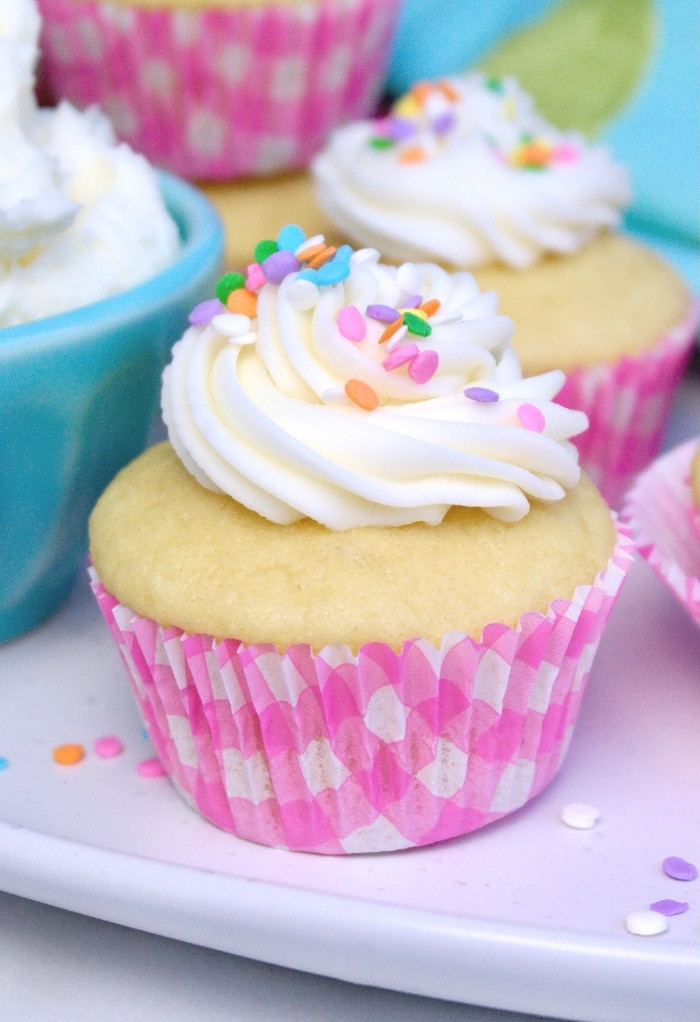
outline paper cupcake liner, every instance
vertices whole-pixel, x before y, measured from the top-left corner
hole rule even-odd
[[[611,507],[618,508],[625,493],[639,472],[645,469],[659,453],[674,397],[689,358],[698,323],[699,302],[693,301],[685,319],[651,348],[635,356],[627,356],[614,364],[578,369],[569,374],[556,400],[567,407],[584,411],[589,419],[589,430],[574,439],[580,455],[580,463],[592,478]]]
[[[631,529],[640,553],[647,561],[655,573],[665,584],[700,628],[700,518],[691,493],[689,477],[690,463],[700,438],[681,445],[659,458],[638,478],[625,500],[623,514]]]
[[[328,645],[316,655],[309,646],[295,645],[280,654],[271,644],[250,645],[162,627],[117,602],[92,571],[92,589],[125,663],[140,710],[160,760],[181,795],[209,821],[238,836],[266,845],[331,854],[386,851],[433,843],[473,831],[523,806],[553,779],[569,744],[588,674],[604,626],[633,555],[626,527],[618,524],[618,542],[607,568],[592,584],[578,587],[571,600],[554,600],[546,614],[524,613],[517,628],[490,623],[479,642],[457,631],[445,636],[439,649],[423,639],[408,640],[399,654],[383,643],[366,643],[355,656],[346,645]]]
[[[191,10],[157,9],[131,7],[100,0],[38,0],[43,20],[40,88],[47,100],[68,99],[80,108],[97,103],[111,119],[118,136],[159,166],[188,178],[227,179],[304,167],[323,145],[332,127],[345,120],[361,119],[372,113],[381,91],[399,0],[310,0],[296,4],[212,5],[209,9]]]

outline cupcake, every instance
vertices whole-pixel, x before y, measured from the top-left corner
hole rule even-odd
[[[697,320],[697,307],[680,275],[653,251],[615,230],[630,193],[627,175],[602,146],[588,145],[578,133],[562,133],[548,125],[513,79],[493,79],[475,73],[419,85],[395,102],[387,116],[337,129],[313,164],[319,205],[348,241],[378,247],[394,261],[430,258],[450,268],[471,269],[483,291],[497,289],[503,311],[519,325],[513,342],[527,376],[559,367],[568,378],[557,400],[587,412],[590,429],[576,440],[584,464],[610,502],[616,504],[632,478],[658,453],[672,398],[685,366]]]
[[[639,552],[700,628],[700,439],[696,438],[679,445],[659,458],[640,475],[626,497],[622,514],[629,523]]]
[[[108,113],[121,137],[160,166],[189,178],[216,180],[271,173],[306,165],[337,123],[371,114],[380,94],[398,4],[397,0],[80,0],[38,0],[44,21],[42,90],[50,101],[63,96],[81,107],[97,103]]]
[[[496,295],[481,293],[470,273],[451,274],[434,264],[383,265],[374,250],[336,249],[288,224],[275,239],[260,242],[244,276],[230,273],[220,279],[216,297],[196,308],[163,378],[162,409],[170,440],[151,448],[114,478],[91,513],[90,538],[94,592],[119,648],[157,754],[181,795],[209,821],[241,837],[268,845],[332,854],[381,851],[423,845],[468,833],[523,806],[553,778],[568,747],[595,649],[631,557],[629,539],[590,480],[580,470],[572,438],[586,427],[585,415],[552,402],[564,375],[557,371],[524,379],[509,340],[514,324],[498,313]]]

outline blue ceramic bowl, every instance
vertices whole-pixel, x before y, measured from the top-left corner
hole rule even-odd
[[[222,265],[224,234],[218,214],[198,189],[164,173],[160,177],[162,194],[182,236],[182,249],[174,264],[151,279],[117,296],[35,322],[0,330],[0,641],[10,639],[40,623],[61,605],[84,562],[87,546],[87,518],[97,497],[117,471],[143,449],[158,410],[161,374],[171,348],[186,327],[189,310],[211,294]]]

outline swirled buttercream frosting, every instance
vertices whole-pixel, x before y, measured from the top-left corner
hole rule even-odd
[[[162,200],[155,172],[142,156],[116,141],[110,123],[95,107],[82,113],[65,101],[54,108],[39,108],[34,95],[34,69],[37,61],[40,20],[34,0],[2,0],[0,15],[0,327],[18,324],[72,309],[118,293],[154,275],[172,261],[180,246],[178,231]]]
[[[556,501],[579,480],[578,456],[569,438],[587,428],[587,416],[552,402],[565,377],[557,371],[525,379],[509,342],[514,324],[498,313],[496,293],[481,293],[470,272],[449,273],[434,264],[383,265],[374,249],[331,248],[320,236],[308,240],[298,226],[286,225],[275,240],[260,242],[246,274],[226,274],[217,285],[217,296],[193,309],[188,330],[175,346],[163,376],[162,411],[172,445],[185,466],[204,487],[226,494],[269,520],[282,524],[308,517],[332,529],[424,522],[437,525],[452,505],[479,507],[506,521],[525,516],[531,500]]]
[[[319,205],[348,238],[357,244],[377,247],[388,260],[427,259],[455,267],[475,267],[496,262],[525,268],[547,253],[569,253],[589,241],[600,228],[615,227],[631,194],[626,170],[613,162],[604,146],[590,146],[579,133],[562,133],[547,123],[534,108],[532,100],[512,78],[494,79],[477,72],[433,82],[420,82],[394,103],[386,116],[338,128],[312,165]]]

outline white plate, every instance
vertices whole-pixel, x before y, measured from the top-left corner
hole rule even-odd
[[[0,648],[0,754],[9,764],[0,774],[0,887],[8,892],[152,932],[281,965],[366,984],[474,1004],[593,1022],[689,1022],[697,1017],[700,952],[700,882],[671,881],[661,870],[664,857],[700,858],[700,729],[700,632],[644,563],[638,560],[627,579],[594,665],[574,739],[560,775],[539,798],[511,817],[464,838],[427,848],[383,855],[334,858],[263,848],[234,838],[205,823],[180,800],[166,779],[143,779],[135,765],[150,754],[117,654],[83,579],[63,611],[35,632]],[[627,914],[663,897],[690,902],[689,912],[670,918],[668,932],[656,937],[631,936],[624,927]],[[600,823],[590,831],[570,830],[560,820],[561,809],[569,802],[593,803],[601,811]],[[697,431],[698,394],[695,383],[681,394],[682,416],[668,432],[674,443]],[[89,751],[86,759],[70,769],[53,764],[51,749],[67,740],[81,742]],[[90,751],[96,737],[116,732],[127,747],[120,758],[102,761]]]

